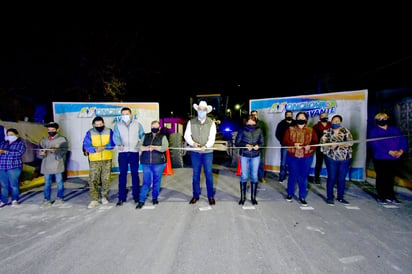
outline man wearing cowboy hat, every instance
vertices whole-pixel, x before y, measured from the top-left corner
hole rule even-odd
[[[193,196],[189,203],[194,204],[199,200],[200,194],[200,179],[202,167],[203,165],[204,174],[206,179],[206,183],[208,200],[210,205],[215,205],[213,178],[212,170],[213,164],[213,148],[216,136],[216,123],[206,115],[212,111],[212,106],[208,105],[205,101],[200,101],[199,105],[193,104],[194,109],[198,112],[198,116],[188,121],[184,135],[185,140],[194,150],[190,152],[193,172],[192,182]]]

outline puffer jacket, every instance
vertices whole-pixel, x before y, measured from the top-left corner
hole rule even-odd
[[[259,145],[259,147],[263,147],[264,145],[264,137],[261,128],[254,126],[246,126],[239,130],[239,131],[236,137],[235,143],[236,147],[243,147],[239,149],[239,155],[246,157],[252,158],[257,157],[261,155],[261,148],[258,150],[253,150],[253,149],[249,151],[247,148],[245,148],[247,144],[255,145]]]

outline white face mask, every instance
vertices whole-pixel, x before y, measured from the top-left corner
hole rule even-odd
[[[16,141],[18,137],[16,136],[6,136],[5,139],[7,141],[12,142]]]
[[[130,120],[130,116],[128,115],[122,115],[121,118],[125,123],[128,123]]]

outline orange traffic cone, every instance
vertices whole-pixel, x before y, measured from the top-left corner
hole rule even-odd
[[[167,162],[165,168],[163,172],[163,175],[173,175],[174,173],[172,169],[171,161],[170,156],[170,152],[168,148],[166,151]]]
[[[240,159],[240,155],[239,154],[238,163],[237,170],[235,174],[238,176],[242,175],[241,174],[241,165],[240,161],[241,163]]]

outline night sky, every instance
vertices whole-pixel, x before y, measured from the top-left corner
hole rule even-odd
[[[328,92],[344,91],[367,88],[371,91],[412,86],[412,46],[404,32],[405,26],[400,23],[389,26],[383,21],[378,20],[354,24],[341,24],[325,28],[325,22],[284,27],[277,22],[250,23],[236,20],[223,23],[210,21],[199,24],[182,23],[156,24],[150,23],[125,25],[112,23],[90,25],[76,24],[66,24],[59,27],[43,23],[33,23],[5,31],[1,53],[1,77],[0,87],[3,98],[3,117],[5,109],[16,112],[7,102],[16,98],[37,103],[45,103],[50,106],[52,101],[107,101],[160,102],[161,116],[168,116],[171,110],[178,116],[185,117],[190,110],[189,99],[197,94],[218,93],[229,97],[230,107],[237,103],[247,103],[250,99],[267,98]],[[126,84],[122,94],[113,98],[104,94],[103,82],[113,77]]]

